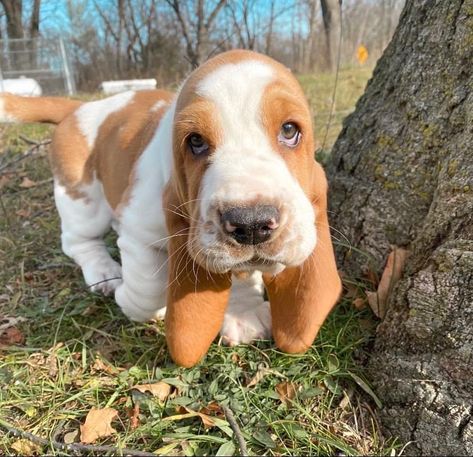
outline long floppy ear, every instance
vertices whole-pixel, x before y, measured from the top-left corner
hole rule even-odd
[[[269,295],[272,316],[273,336],[278,347],[282,350],[289,353],[300,353],[306,351],[312,344],[319,330],[328,314],[339,298],[341,290],[341,282],[337,270],[333,248],[330,235],[327,213],[327,184],[324,172],[319,164],[315,163],[311,181],[311,199],[316,216],[316,223],[317,241],[315,249],[306,261],[299,267],[288,268],[276,276],[264,275],[265,284]]]
[[[187,244],[189,233],[189,224],[187,219],[178,212],[179,205],[176,193],[172,186],[168,185],[164,194],[163,203],[170,240],[168,245],[169,267],[167,298],[167,308],[165,322],[167,343],[171,356],[176,364],[186,367],[190,367],[196,364],[205,354],[221,328],[230,293],[231,282],[230,273],[221,275],[210,273],[195,263],[188,253]]]

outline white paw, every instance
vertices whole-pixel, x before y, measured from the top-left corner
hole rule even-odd
[[[159,320],[164,320],[166,312],[166,307],[164,307],[157,310],[154,315],[154,319]]]
[[[121,275],[122,277],[121,267],[119,264],[109,257],[104,257],[99,258],[94,261],[90,262],[82,269],[85,280],[91,291],[95,292],[99,292],[105,295],[111,295],[122,282]]]
[[[220,333],[224,344],[231,346],[248,343],[260,339],[271,339],[271,319],[269,302],[264,302],[257,307],[247,310],[232,314],[227,313],[224,318],[224,322]]]
[[[115,300],[120,307],[123,313],[131,320],[141,322],[149,321],[155,319],[163,319],[166,311],[166,307],[159,307],[159,303],[163,301],[158,299],[161,297],[154,297],[150,302],[149,297],[144,298],[139,295],[135,294],[133,290],[128,287],[126,283],[122,283],[115,291]],[[154,305],[158,302],[158,306]]]

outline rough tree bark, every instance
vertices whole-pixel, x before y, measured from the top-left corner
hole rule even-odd
[[[335,146],[328,168],[331,184],[332,225],[348,237],[353,246],[371,257],[339,247],[337,255],[342,269],[352,275],[361,275],[368,269],[381,273],[391,245],[407,247],[412,251],[403,277],[391,294],[386,319],[379,325],[368,371],[383,402],[382,419],[386,428],[406,442],[414,441],[407,450],[408,454],[473,455],[473,130],[473,0],[407,0],[393,39],[380,60],[355,111],[346,121]]]

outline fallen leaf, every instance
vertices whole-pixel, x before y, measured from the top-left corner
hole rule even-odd
[[[137,390],[142,393],[149,392],[153,396],[158,398],[161,402],[167,401],[165,400],[170,396],[172,390],[172,386],[164,382],[161,381],[156,383],[135,385],[131,388]]]
[[[225,415],[221,407],[216,401],[212,401],[206,406],[202,408],[199,412],[208,415],[213,415],[219,417],[219,416],[224,417]]]
[[[34,443],[26,439],[20,439],[16,441],[11,445],[11,449],[15,450],[18,455],[39,455],[40,451],[41,451],[41,447]]]
[[[4,175],[0,177],[0,189],[1,189],[10,182],[10,177],[6,175]]]
[[[15,213],[17,216],[26,218],[30,217],[31,213],[32,212],[28,209],[20,209],[15,212]]]
[[[117,409],[109,408],[98,409],[96,408],[92,408],[87,415],[84,424],[80,426],[80,440],[82,443],[89,444],[94,443],[98,438],[110,436],[112,434],[117,432],[111,425],[112,420],[118,415]]]
[[[294,398],[296,394],[296,387],[293,383],[289,382],[283,382],[276,385],[275,389],[279,397],[281,402],[287,405],[291,403],[291,402]]]
[[[116,374],[119,370],[113,366],[104,362],[103,360],[97,357],[94,362],[94,363],[91,368],[91,372],[93,373],[100,372],[104,372],[112,375]]]
[[[393,250],[389,255],[380,281],[376,292],[367,292],[368,303],[376,316],[382,319],[385,317],[386,311],[386,305],[390,294],[394,286],[400,280],[405,264],[406,260],[410,253],[408,250],[393,246]]]
[[[23,344],[25,340],[23,333],[15,327],[11,327],[4,330],[0,333],[0,345],[6,345],[6,346],[19,344]]]
[[[53,379],[56,378],[58,371],[58,366],[57,357],[55,353],[53,353],[48,356],[47,360],[48,366],[48,376]]]
[[[50,353],[46,361],[48,365],[48,374],[50,378],[55,378],[57,375],[58,371],[57,350],[61,348],[64,344],[61,342],[50,348]]]
[[[27,319],[23,317],[14,317],[2,316],[4,317],[0,317],[0,331],[4,330],[8,328],[16,326],[18,323],[25,322]]]
[[[362,297],[357,297],[359,298],[355,298],[352,302],[352,304],[357,310],[361,310],[365,308],[366,306],[366,299]]]
[[[75,442],[77,437],[78,437],[78,431],[77,429],[70,432],[64,434],[63,440],[65,444],[71,444]]]
[[[195,417],[199,417],[203,424],[205,429],[211,428],[216,425],[215,420],[210,416],[206,414],[200,412],[194,411],[184,406],[180,406],[177,410],[180,414],[172,415],[174,416],[169,416],[163,419],[162,418],[162,422],[169,421],[177,421],[181,420]]]
[[[270,370],[265,366],[260,366],[255,374],[248,383],[246,387],[253,387],[257,385],[266,375],[270,373]]]
[[[130,426],[133,430],[134,429],[138,427],[140,422],[139,419],[140,410],[139,403],[135,403],[137,404],[134,404],[133,408],[127,408],[127,414],[130,420]]]
[[[24,177],[22,181],[19,186],[19,187],[24,188],[30,188],[35,186],[36,184],[36,183],[27,177]]]

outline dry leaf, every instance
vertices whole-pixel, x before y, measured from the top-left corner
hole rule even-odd
[[[20,439],[16,441],[11,445],[11,449],[15,450],[18,455],[39,455],[40,451],[41,451],[41,447],[34,443],[26,439]]]
[[[267,374],[271,373],[271,371],[265,364],[261,364],[258,366],[258,370],[256,373],[248,383],[245,387],[253,387],[257,385]]]
[[[294,398],[296,394],[296,387],[293,383],[287,382],[283,382],[276,385],[275,389],[282,403],[286,404],[286,405],[291,403],[291,402]]]
[[[358,310],[364,309],[366,306],[366,299],[362,297],[357,297],[359,298],[355,298],[352,302],[352,305]]]
[[[4,330],[0,333],[0,345],[6,345],[6,346],[18,344],[24,344],[25,338],[21,331],[15,327],[11,327]]]
[[[208,415],[213,415],[219,417],[223,417],[225,416],[223,411],[221,407],[216,401],[212,401],[206,406],[202,408],[199,412]]]
[[[177,421],[194,417],[199,417],[203,424],[205,429],[212,428],[215,424],[215,420],[210,416],[206,414],[199,412],[194,411],[184,406],[180,406],[177,411],[181,414],[174,415],[165,418],[161,421]]]
[[[93,373],[100,372],[104,372],[112,375],[116,374],[119,370],[111,365],[104,362],[104,361],[97,357],[94,362],[93,366],[91,368],[91,372]]]
[[[92,408],[87,415],[84,424],[80,426],[81,435],[79,440],[83,443],[88,444],[94,443],[98,438],[110,436],[112,434],[117,432],[111,425],[112,420],[119,414],[114,408],[106,408],[100,409]]]
[[[27,177],[24,177],[22,181],[19,186],[19,187],[24,188],[30,188],[35,186],[36,184],[36,183]]]
[[[16,326],[19,323],[26,321],[27,319],[23,317],[14,317],[2,316],[4,317],[0,317],[0,331]]]
[[[1,189],[10,182],[10,177],[6,175],[4,175],[0,177],[0,189]]]
[[[20,209],[16,211],[15,214],[20,217],[27,218],[31,216],[31,211],[28,209]]]
[[[56,378],[58,371],[58,366],[57,357],[55,353],[53,353],[48,356],[47,360],[48,366],[48,376],[51,378]]]
[[[137,404],[134,404],[133,408],[128,408],[127,410],[127,414],[130,420],[130,426],[133,430],[134,429],[138,427],[140,422],[139,419],[140,410],[139,403],[135,403]]]
[[[386,312],[386,305],[390,294],[394,286],[399,280],[402,274],[406,260],[410,252],[404,249],[393,246],[393,250],[389,255],[380,281],[376,292],[367,292],[368,303],[377,317],[384,319]]]
[[[164,382],[160,381],[160,382],[149,384],[134,385],[132,388],[144,393],[148,392],[152,394],[152,396],[156,397],[162,402],[166,401],[170,394],[171,394],[172,388],[170,385]]]
[[[70,432],[64,434],[63,440],[65,444],[71,444],[75,442],[78,435],[78,430],[74,430]]]
[[[54,378],[56,377],[58,372],[57,351],[59,349],[65,345],[61,342],[50,348],[50,355],[48,356],[46,361],[48,365],[48,374],[50,378]]]

